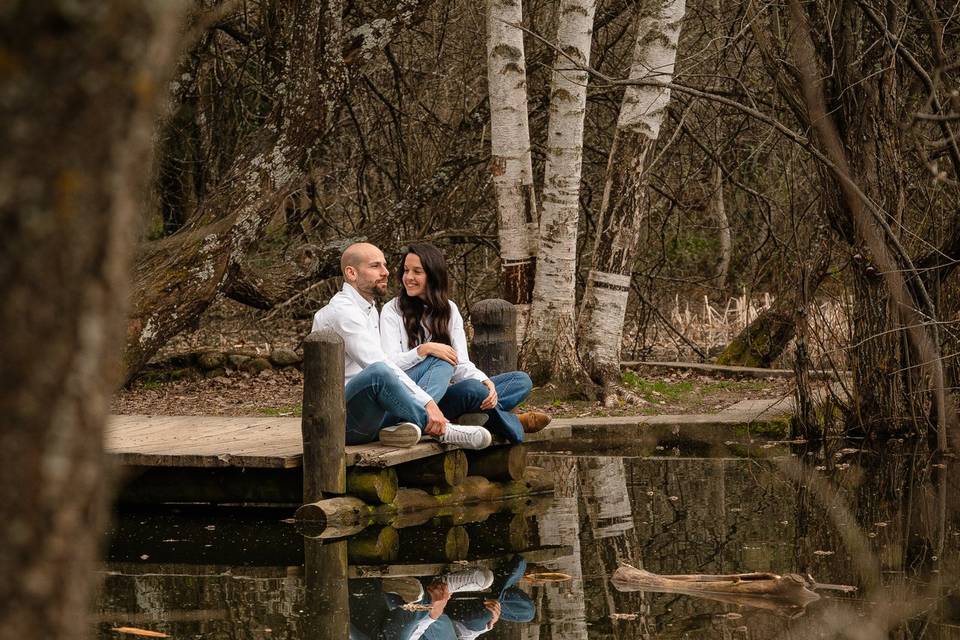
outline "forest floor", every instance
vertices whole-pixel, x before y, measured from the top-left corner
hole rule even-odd
[[[228,371],[215,377],[189,376],[176,380],[142,377],[114,395],[110,412],[120,414],[206,415],[241,416],[300,416],[302,395],[302,374],[293,367],[282,369],[267,369],[256,374],[240,371]],[[608,407],[596,401],[572,401],[558,398],[549,385],[536,388],[521,408],[542,410],[556,417],[590,417],[636,415],[716,413],[742,400],[780,398],[792,395],[792,379],[758,378],[735,379],[711,377],[698,372],[640,369],[624,372],[623,388],[627,391],[618,406]],[[206,348],[264,353],[279,347],[297,350],[302,339],[309,331],[312,320],[278,316],[268,317],[261,313],[227,301],[218,303],[203,318],[198,329],[175,339],[157,356],[161,359],[177,354]]]

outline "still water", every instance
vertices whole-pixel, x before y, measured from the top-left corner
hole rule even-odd
[[[562,442],[531,456],[531,462],[556,473],[554,496],[434,519],[416,526],[373,527],[341,542],[313,539],[282,520],[288,513],[129,512],[116,515],[95,616],[98,638],[134,638],[144,630],[179,638],[494,638],[527,639],[632,638],[960,638],[960,490],[954,469],[921,458],[910,440],[862,448],[839,442],[810,447],[754,441],[743,435],[722,441],[665,434],[649,442],[579,441],[574,449]],[[619,591],[609,579],[621,562],[659,574],[723,574],[768,571],[812,576],[820,599],[801,607],[773,601],[646,591]]]

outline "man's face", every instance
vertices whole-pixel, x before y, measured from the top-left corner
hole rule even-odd
[[[387,289],[389,270],[387,269],[384,256],[379,250],[371,249],[356,267],[350,267],[355,273],[355,282],[351,283],[358,292],[365,297],[372,298],[385,295]]]

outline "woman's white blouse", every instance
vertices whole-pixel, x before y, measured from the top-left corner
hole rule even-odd
[[[425,359],[417,353],[417,347],[410,348],[408,337],[395,298],[384,305],[381,311],[380,320],[381,344],[387,359],[405,371]],[[483,381],[489,377],[478,369],[469,359],[463,319],[455,302],[449,301],[451,310],[449,331],[452,345],[456,352],[458,361],[451,379],[451,383],[472,379]],[[432,337],[425,325],[426,342]]]

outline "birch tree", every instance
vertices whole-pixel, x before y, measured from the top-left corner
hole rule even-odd
[[[517,27],[522,21],[521,0],[487,0],[487,47],[492,151],[491,164],[498,217],[498,236],[500,247],[502,290],[504,299],[518,306],[518,340],[523,338],[531,300],[533,279],[536,267],[538,218],[530,149],[525,57],[522,31]]]
[[[606,387],[620,379],[619,363],[623,327],[640,227],[646,207],[646,173],[648,158],[655,146],[671,92],[661,85],[629,85],[625,92],[608,161],[607,174],[592,261],[577,327],[578,348],[581,360],[594,380]],[[681,21],[685,12],[685,0],[660,0],[649,15],[641,14],[638,20],[630,81],[665,83],[672,81]]]
[[[589,64],[596,0],[560,0],[557,51],[553,70],[546,161],[542,194],[542,211],[530,323],[522,354],[523,365],[538,382],[548,378],[574,383],[587,378],[577,358],[575,341],[575,285],[584,121],[586,108],[588,75],[585,69]]]

